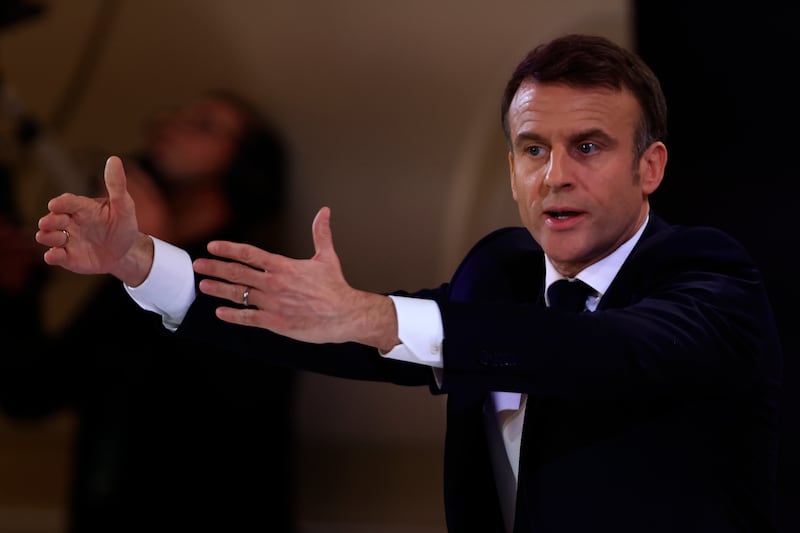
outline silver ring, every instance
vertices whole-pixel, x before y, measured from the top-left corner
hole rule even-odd
[[[250,290],[250,288],[249,287],[245,287],[244,291],[242,296],[243,306],[247,307],[248,305],[248,298]]]
[[[70,238],[70,233],[65,229],[61,230],[65,237],[64,243],[58,247],[63,248],[65,248],[66,247],[68,243]]]

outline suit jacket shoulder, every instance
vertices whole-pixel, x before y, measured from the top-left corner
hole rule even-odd
[[[541,248],[524,227],[504,227],[493,231],[480,239],[470,250],[462,261],[452,277],[445,298],[450,301],[513,301],[518,302],[535,300],[541,291],[543,282],[544,256]]]

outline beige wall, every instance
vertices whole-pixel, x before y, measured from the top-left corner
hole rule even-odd
[[[59,141],[79,158],[129,151],[137,145],[143,120],[161,108],[176,104],[210,86],[230,86],[257,101],[285,133],[293,158],[290,231],[293,256],[311,254],[310,222],[319,206],[331,205],[334,239],[348,279],[354,286],[374,290],[431,286],[443,281],[473,240],[488,229],[516,222],[516,210],[510,202],[504,147],[496,115],[501,89],[510,70],[533,44],[563,32],[582,31],[601,33],[627,44],[630,39],[630,8],[625,0],[561,0],[557,2],[512,0],[294,1],[141,0],[103,3],[99,0],[62,0],[51,4],[43,16],[0,33],[0,73],[31,110],[44,119],[52,116],[76,66],[101,5],[109,7],[108,36]],[[303,375],[297,406],[298,433],[303,443],[380,444],[438,449],[442,441],[444,400],[426,392],[378,384],[349,382]],[[61,295],[52,306],[54,314],[68,314],[70,309]],[[30,209],[32,218],[41,214],[45,204],[36,200]],[[50,194],[28,184],[33,196]],[[442,473],[436,467],[430,476],[437,484]]]

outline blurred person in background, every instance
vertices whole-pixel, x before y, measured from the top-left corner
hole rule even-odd
[[[110,275],[57,339],[45,339],[40,330],[17,335],[18,327],[30,328],[30,311],[3,325],[7,335],[16,337],[18,349],[4,353],[0,375],[0,402],[5,413],[19,420],[41,417],[63,409],[74,409],[78,420],[70,496],[69,529],[71,533],[137,531],[294,531],[292,472],[292,400],[295,372],[165,335],[158,315],[143,313]],[[269,246],[281,246],[279,232],[286,172],[286,153],[281,139],[253,105],[227,91],[210,91],[185,107],[174,110],[149,124],[143,150],[126,158],[139,223],[153,234],[178,243],[199,254],[205,254],[205,244],[212,239],[255,240]],[[12,224],[0,226],[4,257],[19,242]]]

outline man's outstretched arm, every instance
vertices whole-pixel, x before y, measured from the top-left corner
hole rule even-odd
[[[198,259],[194,264],[195,272],[215,279],[204,279],[200,285],[201,292],[243,304],[246,290],[248,309],[221,307],[216,311],[218,318],[232,323],[265,328],[298,340],[318,343],[351,341],[375,347],[387,352],[399,344],[397,318],[394,305],[389,297],[355,289],[345,281],[332,239],[329,208],[323,207],[316,216],[312,227],[315,255],[309,260],[294,259],[265,251],[250,245],[225,241],[214,241],[208,244],[209,251],[221,259]],[[126,187],[126,177],[121,159],[112,155],[106,162],[104,177],[108,197],[92,198],[66,193],[48,201],[49,213],[40,219],[36,240],[49,248],[44,254],[44,262],[81,274],[111,274],[130,287],[139,287],[148,277],[154,264],[154,246],[152,238],[139,231],[134,202]]]

